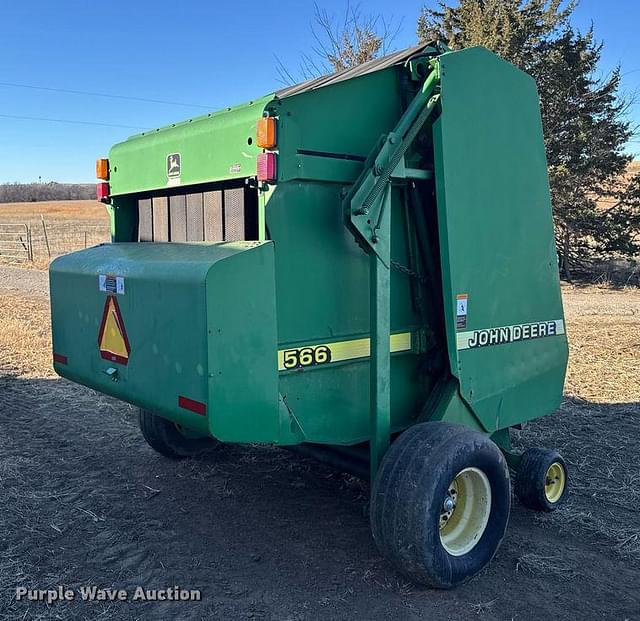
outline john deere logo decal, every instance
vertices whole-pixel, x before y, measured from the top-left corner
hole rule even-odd
[[[565,333],[564,320],[554,320],[498,327],[457,333],[457,350],[473,349],[504,344],[556,336]]]
[[[181,174],[181,157],[179,153],[175,153],[167,155],[167,175],[169,179],[179,178]]]

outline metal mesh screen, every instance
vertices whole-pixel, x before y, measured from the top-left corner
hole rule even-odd
[[[139,222],[138,237],[139,241],[153,241],[153,229],[152,206],[151,199],[140,199],[138,202]]]
[[[187,241],[204,241],[203,198],[202,193],[195,193],[186,195],[186,233]]]
[[[138,234],[138,241],[177,242],[193,242],[202,241],[219,242],[258,239],[258,202],[257,191],[243,186],[229,189],[147,198],[138,200],[139,225]]]
[[[153,240],[157,242],[158,241],[165,242],[169,241],[169,224],[168,201],[167,197],[154,197],[152,200],[153,235]]]
[[[169,196],[170,231],[170,241],[176,242],[187,241],[186,197],[183,195]]]
[[[245,240],[245,215],[244,188],[224,190],[224,240],[230,241]]]
[[[209,192],[205,192],[203,196],[204,204],[204,240],[209,241],[218,242],[223,240],[223,218],[222,191],[213,191]]]

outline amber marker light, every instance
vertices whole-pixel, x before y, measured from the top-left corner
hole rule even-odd
[[[109,179],[109,160],[105,158],[100,158],[102,159],[97,159],[96,164],[96,177],[101,180],[108,181]]]
[[[262,117],[257,122],[256,141],[259,148],[271,149],[275,147],[277,143],[276,140],[276,119],[272,117]]]

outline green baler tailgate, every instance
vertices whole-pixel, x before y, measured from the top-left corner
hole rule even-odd
[[[553,224],[538,96],[533,79],[483,48],[473,48],[440,56],[442,112],[434,126],[436,180],[447,337],[452,374],[459,379],[461,394],[488,431],[500,429],[552,412],[560,405],[568,353],[554,239]]]
[[[61,257],[52,263],[50,272],[54,365],[60,375],[164,416],[191,429],[224,440],[244,441],[243,430],[252,425],[251,441],[278,441],[278,401],[273,246],[270,242],[233,242],[220,244],[138,243],[107,244]]]

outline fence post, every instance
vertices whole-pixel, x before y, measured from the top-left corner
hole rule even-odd
[[[23,246],[27,256],[27,260],[31,261],[30,238],[30,234],[29,227],[26,223],[23,224],[25,231]]]
[[[32,263],[34,261],[33,246],[32,235],[32,231],[31,226],[27,226],[28,234],[28,240],[29,258]]]
[[[41,213],[41,219],[43,230],[44,237],[48,255],[49,258],[51,258],[51,253],[48,238],[47,231],[45,223],[44,217]]]

